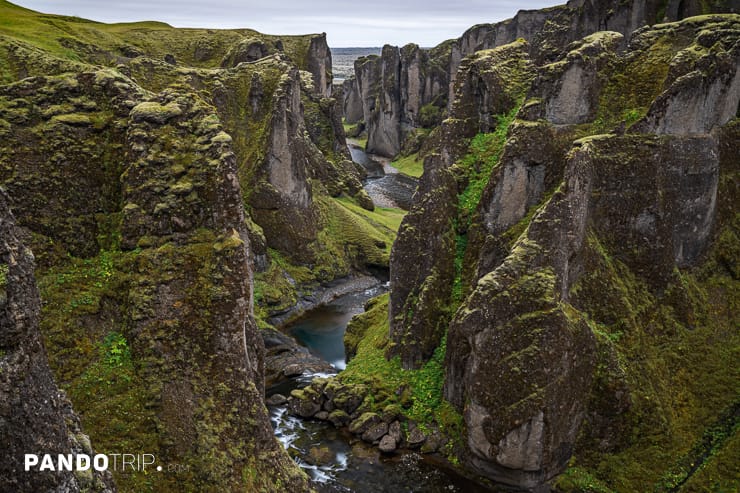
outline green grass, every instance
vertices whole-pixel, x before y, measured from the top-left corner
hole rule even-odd
[[[346,197],[341,197],[333,200],[353,213],[364,217],[372,224],[378,227],[385,228],[393,232],[397,232],[406,213],[403,209],[376,207],[374,211],[369,211],[359,206],[352,200]]]
[[[446,347],[445,337],[431,359],[418,370],[408,370],[402,369],[399,356],[386,360],[385,350],[389,343],[389,328],[388,313],[389,293],[376,298],[370,302],[369,310],[355,318],[352,323],[362,325],[361,335],[357,341],[357,355],[349,361],[345,370],[340,373],[339,378],[342,382],[353,384],[364,384],[369,386],[371,403],[378,411],[390,406],[398,406],[406,418],[413,420],[425,429],[435,421],[448,436],[454,439],[462,437],[462,418],[442,396],[445,372],[443,363]],[[447,451],[451,452],[453,443]]]
[[[423,159],[419,159],[418,153],[416,153],[408,156],[399,158],[392,162],[391,165],[399,170],[400,172],[409,176],[419,178],[423,173]]]
[[[0,34],[26,42],[60,58],[95,63],[107,62],[106,57],[100,57],[101,51],[118,54],[123,46],[133,47],[153,58],[162,59],[165,54],[173,54],[178,62],[189,66],[209,68],[218,67],[229,49],[245,38],[260,38],[270,44],[278,39],[282,41],[286,53],[303,69],[307,69],[307,55],[310,36],[276,36],[264,35],[250,29],[237,29],[223,30],[174,28],[163,22],[149,21],[107,24],[69,16],[44,14],[20,7],[4,0],[0,0]],[[199,59],[194,56],[197,50],[208,55]]]
[[[342,123],[345,134],[348,135],[352,132],[357,128],[357,124],[349,124],[343,119]]]
[[[481,197],[482,193],[490,178],[492,170],[498,165],[510,126],[519,110],[520,104],[518,104],[507,114],[497,116],[497,125],[494,133],[478,134],[471,140],[467,153],[457,164],[466,174],[469,180],[468,187],[459,195],[459,215],[462,222],[469,223]]]
[[[272,313],[286,309],[294,305],[300,295],[313,289],[319,284],[348,274],[352,268],[362,270],[370,266],[389,267],[390,250],[406,211],[398,209],[376,207],[374,211],[365,210],[348,197],[333,198],[317,197],[317,203],[321,212],[322,228],[319,233],[319,244],[311,246],[316,250],[317,262],[310,268],[292,264],[285,256],[274,250],[269,250],[270,264],[268,269],[255,275],[254,289],[255,297],[255,313],[258,319],[265,320]]]

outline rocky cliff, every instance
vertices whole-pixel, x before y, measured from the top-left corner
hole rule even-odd
[[[607,489],[642,490],[693,484],[696,460],[709,469],[724,465],[704,464],[701,442],[714,451],[733,446],[727,431],[707,442],[708,429],[732,430],[735,370],[716,370],[737,352],[738,342],[734,324],[736,243],[737,159],[738,72],[740,24],[736,15],[696,17],[628,32],[598,32],[572,42],[555,58],[525,40],[478,52],[462,61],[455,82],[450,117],[427,138],[425,171],[415,203],[402,224],[392,257],[388,356],[398,355],[403,368],[429,368],[437,347],[446,347],[444,397],[463,414],[465,428],[464,463],[484,476],[525,489],[539,490],[571,466],[558,480],[559,489],[578,492],[589,481]],[[686,348],[694,345],[708,360],[699,363]],[[659,444],[649,459],[643,454],[650,443]],[[628,11],[644,19],[642,9]],[[678,392],[688,404],[676,404]],[[425,251],[424,262],[412,261]]]
[[[155,454],[160,462],[182,464],[190,484],[234,488],[246,481],[259,488],[279,482],[305,488],[305,479],[273,438],[263,401],[263,344],[251,314],[252,288],[248,236],[232,138],[223,130],[215,109],[193,93],[169,88],[155,97],[115,71],[100,70],[50,77],[29,78],[2,88],[4,135],[2,167],[8,193],[15,198],[20,223],[42,255],[46,269],[40,274],[45,307],[40,321],[57,377],[66,385],[75,404],[84,414],[83,424],[107,453],[121,453],[124,445]],[[130,475],[116,478],[124,489],[144,488],[149,479]],[[175,488],[183,478],[163,475],[154,480],[159,491]]]
[[[62,491],[77,492],[84,491],[109,492],[115,490],[110,474],[92,470],[76,472],[66,471],[54,472],[38,471],[38,465],[29,472],[24,472],[24,454],[51,454],[55,459],[58,454],[84,454],[94,456],[89,437],[80,429],[80,422],[65,394],[59,390],[53,379],[39,328],[40,310],[40,299],[34,276],[34,258],[32,252],[24,246],[20,238],[24,234],[16,225],[6,193],[0,189],[0,417],[0,432],[4,444],[3,459],[0,468],[0,489],[7,491],[29,492],[36,491]]]
[[[248,30],[178,30],[157,22],[113,26],[72,18],[42,15],[2,1],[0,11],[15,22],[0,29],[0,182],[10,197],[20,230],[38,259],[37,277],[43,302],[40,325],[54,375],[81,414],[83,427],[104,453],[152,452],[162,466],[175,465],[175,473],[151,476],[113,473],[119,488],[125,491],[168,491],[180,488],[260,491],[309,491],[307,480],[273,437],[263,399],[266,368],[264,342],[274,333],[258,329],[268,316],[292,308],[301,294],[340,277],[375,266],[387,269],[393,230],[376,222],[360,180],[363,174],[349,160],[340,116],[331,97],[331,61],[325,35],[275,37]],[[39,384],[37,391],[56,400],[55,388]],[[70,417],[69,429],[78,432]]]
[[[569,44],[595,32],[612,31],[628,36],[639,27],[677,20],[706,13],[736,13],[740,7],[731,1],[716,2],[642,1],[609,1],[571,0],[565,5],[539,10],[522,10],[511,19],[493,24],[482,24],[472,27],[459,38],[447,41],[429,50],[423,50],[412,44],[401,48],[386,46],[380,58],[372,62],[378,67],[368,72],[366,64],[371,60],[357,60],[355,68],[355,77],[344,83],[344,104],[349,124],[362,120],[368,131],[367,150],[391,157],[401,153],[404,141],[416,128],[433,126],[439,123],[435,116],[429,123],[421,117],[422,108],[429,115],[451,110],[455,87],[454,83],[463,58],[476,52],[501,46],[524,38],[528,43],[530,57],[538,64],[556,60]]]

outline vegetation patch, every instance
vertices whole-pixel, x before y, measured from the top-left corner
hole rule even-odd
[[[418,152],[404,157],[401,157],[392,162],[391,165],[399,170],[400,172],[409,176],[418,178],[422,175],[424,170],[423,165],[423,159],[420,159]]]
[[[463,171],[468,181],[468,185],[459,197],[459,216],[461,221],[468,225],[477,206],[480,201],[481,195],[490,178],[492,170],[498,165],[508,132],[509,127],[514,120],[520,105],[516,105],[509,113],[497,116],[497,125],[494,133],[478,134],[471,140],[467,153],[457,164]]]
[[[723,259],[727,252],[736,251],[737,237],[729,233],[735,226],[730,226],[718,235],[726,241],[717,241],[702,266],[689,270],[675,270],[672,282],[658,295],[622,262],[611,255],[594,235],[589,236],[590,265],[571,293],[574,305],[583,311],[596,335],[606,338],[616,351],[631,398],[630,410],[613,421],[623,430],[620,434],[626,443],[610,453],[594,452],[592,447],[584,447],[591,452],[576,453],[573,464],[615,491],[722,491],[728,485],[737,485],[740,465],[727,462],[727,456],[737,448],[737,416],[722,419],[719,412],[736,408],[739,397],[737,383],[740,379],[740,371],[735,363],[740,357],[740,334],[737,330],[740,301],[740,282],[724,265]],[[693,477],[706,477],[721,489],[706,489]],[[564,491],[583,491],[570,488],[558,483]],[[602,403],[611,396],[595,396]],[[719,471],[730,472],[729,476],[719,476]]]
[[[351,267],[361,271],[372,267],[389,268],[390,250],[405,212],[400,209],[376,207],[374,211],[369,211],[359,206],[350,198],[343,196],[337,198],[317,197],[323,227],[319,233],[318,244],[311,247],[315,249],[317,262],[311,266],[295,265],[285,256],[275,250],[269,249],[270,265],[267,270],[256,274],[254,290],[255,300],[255,316],[264,321],[272,314],[282,311],[294,305],[299,296],[314,289],[320,284],[349,274]]]
[[[380,411],[391,406],[398,407],[406,418],[414,421],[425,430],[435,422],[450,440],[446,453],[451,454],[456,445],[455,440],[462,439],[463,419],[443,397],[444,371],[444,357],[446,349],[446,336],[436,349],[432,358],[418,370],[408,370],[402,369],[399,356],[386,360],[385,350],[389,342],[388,336],[389,332],[388,310],[389,294],[386,293],[370,301],[366,312],[355,317],[351,324],[362,326],[356,332],[355,338],[348,340],[348,344],[355,344],[358,352],[338,377],[343,383],[367,385],[370,390],[366,402],[371,408]]]

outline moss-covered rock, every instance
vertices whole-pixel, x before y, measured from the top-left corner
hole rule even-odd
[[[24,469],[23,457],[30,452],[49,454],[54,458],[57,454],[94,455],[89,439],[80,429],[80,421],[65,394],[59,390],[52,375],[39,328],[41,302],[34,277],[34,258],[32,252],[23,245],[19,238],[22,234],[10,210],[10,200],[4,191],[0,190],[0,322],[0,430],[5,440],[4,446],[7,456],[0,466],[0,488],[9,491],[30,491],[53,490],[107,492],[116,491],[110,473],[90,470],[85,476],[66,470],[45,471],[38,466]]]

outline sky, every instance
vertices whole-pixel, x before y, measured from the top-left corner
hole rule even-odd
[[[259,1],[247,0],[130,0],[123,2],[113,2],[102,0],[11,0],[12,2],[40,12],[76,16],[103,22],[126,22],[146,20],[162,21],[177,27],[234,28],[252,28],[266,34],[301,34],[326,32],[329,45],[333,47],[352,47],[381,46],[385,44],[402,45],[412,42],[430,48],[447,39],[459,37],[466,29],[475,24],[495,22],[513,17],[519,9],[535,9],[565,3],[565,0],[472,0],[466,1],[434,0],[376,0],[369,2],[282,0]]]

